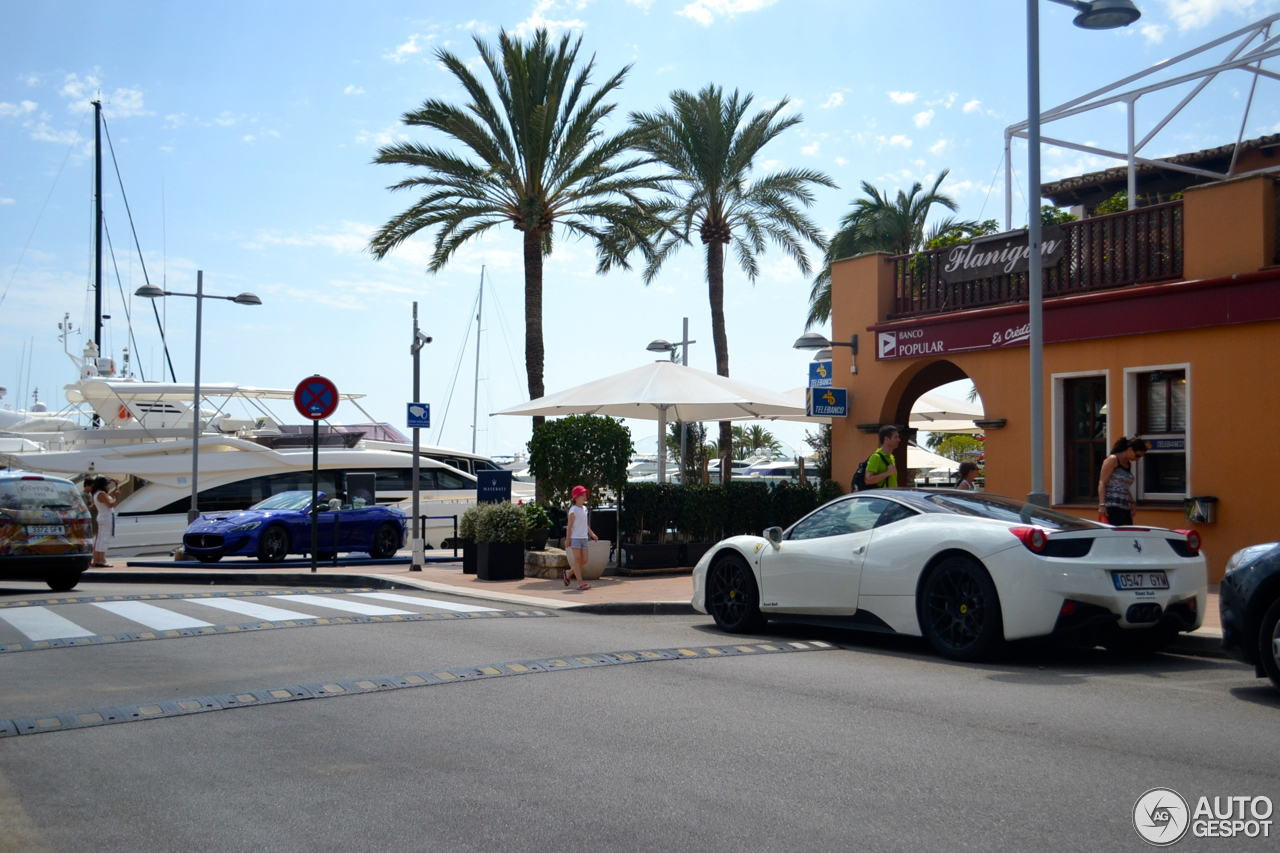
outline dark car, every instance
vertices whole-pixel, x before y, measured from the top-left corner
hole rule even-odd
[[[55,591],[64,592],[74,588],[90,562],[94,536],[91,516],[78,488],[70,481],[61,478],[22,472],[0,472],[0,578],[43,580]]]
[[[288,491],[274,495],[243,511],[205,515],[197,519],[188,528],[183,538],[184,552],[202,562],[215,562],[226,556],[255,556],[264,563],[281,562],[288,554],[309,554],[311,550],[312,496],[311,491]],[[319,498],[317,555],[362,551],[380,559],[392,556],[404,545],[407,514],[397,508],[374,505],[342,505],[336,500],[330,502],[322,491]]]
[[[1229,562],[1219,590],[1219,602],[1224,648],[1237,659],[1255,666],[1257,677],[1268,676],[1276,687],[1280,689],[1280,541],[1248,547],[1236,553]]]

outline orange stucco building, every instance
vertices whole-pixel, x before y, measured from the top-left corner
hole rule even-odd
[[[1277,261],[1276,181],[1265,175],[1188,188],[1180,201],[1067,224],[1058,235],[1061,258],[1046,260],[1044,312],[1045,486],[1056,509],[1096,518],[1097,470],[1113,442],[1121,436],[1142,436],[1153,448],[1139,464],[1135,523],[1200,531],[1209,560],[1211,583],[1220,580],[1228,557],[1240,547],[1280,538],[1280,448],[1273,429],[1280,420],[1280,394],[1274,373],[1280,364],[1280,268]],[[989,492],[1022,498],[1030,491],[1029,364],[1025,273],[965,274],[952,247],[905,259],[873,254],[836,262],[832,271],[833,341],[861,340],[856,374],[851,374],[849,347],[834,348],[834,383],[849,389],[850,415],[833,423],[833,477],[848,485],[859,463],[875,449],[879,424],[905,424],[919,394],[964,377],[974,381],[985,408],[985,483]],[[1216,497],[1214,521],[1188,523],[1184,507],[1187,498]],[[990,261],[1012,242],[1007,236],[991,241]],[[904,445],[898,467],[906,468]]]

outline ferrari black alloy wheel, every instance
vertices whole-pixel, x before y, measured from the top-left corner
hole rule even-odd
[[[379,526],[375,533],[374,542],[371,552],[371,556],[378,559],[385,559],[394,555],[398,549],[402,538],[398,526],[391,522],[386,522]]]
[[[265,563],[275,563],[283,561],[288,554],[290,542],[288,532],[282,527],[276,525],[267,528],[261,535],[258,550],[258,560]]]
[[[766,621],[759,611],[759,593],[752,571],[742,558],[736,555],[729,555],[712,566],[707,574],[706,606],[720,629],[733,633],[744,633],[760,630]]]
[[[923,633],[939,653],[952,660],[965,661],[979,660],[992,654],[1003,641],[1002,616],[997,593],[988,573],[975,561],[960,557],[950,557],[934,567],[924,585],[920,607]]]

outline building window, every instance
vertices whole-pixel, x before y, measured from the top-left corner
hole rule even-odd
[[[1101,466],[1108,452],[1105,408],[1107,389],[1105,376],[1063,379],[1064,447],[1065,489],[1064,498],[1066,502],[1095,502]]]
[[[1187,467],[1186,448],[1188,415],[1186,370],[1160,370],[1137,374],[1137,435],[1150,443],[1150,449],[1140,464],[1138,474],[1138,498],[1148,500],[1181,500],[1187,496]]]

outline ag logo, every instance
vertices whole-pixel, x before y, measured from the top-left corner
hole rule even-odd
[[[896,353],[897,342],[896,341],[896,332],[880,332],[878,335],[878,346],[879,358],[884,358],[893,357]]]
[[[1175,790],[1164,788],[1154,788],[1143,794],[1136,802],[1133,811],[1133,825],[1143,840],[1155,846],[1169,846],[1180,840],[1187,832],[1190,822],[1190,816],[1186,801]]]
[[[825,366],[825,363],[820,363],[816,369],[819,376],[825,379],[828,375],[828,371]]]
[[[833,393],[829,390],[825,392],[822,398],[829,406],[834,406],[836,403],[836,399]]]

